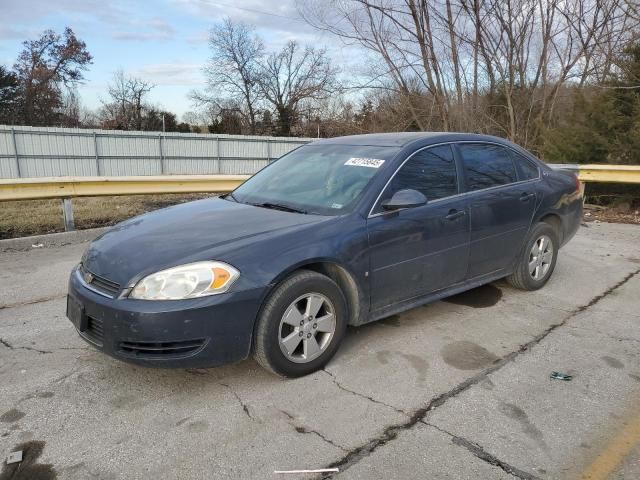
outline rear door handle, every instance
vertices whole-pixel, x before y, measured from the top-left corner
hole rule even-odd
[[[529,193],[523,192],[520,197],[520,201],[525,202],[526,202],[535,197],[535,193]]]
[[[448,220],[454,220],[461,217],[465,215],[465,212],[454,209],[453,209],[449,211],[449,213],[444,217]]]

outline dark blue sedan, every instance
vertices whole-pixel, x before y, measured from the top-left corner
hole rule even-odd
[[[513,286],[530,291],[543,287],[553,273],[559,249],[573,237],[580,223],[582,208],[580,184],[572,173],[553,171],[525,150],[503,139],[480,135],[440,133],[393,133],[344,137],[317,141],[295,150],[265,168],[228,195],[175,206],[130,219],[109,230],[91,244],[70,276],[67,314],[84,340],[115,358],[147,366],[176,367],[210,367],[240,360],[253,354],[260,364],[279,375],[297,377],[322,368],[338,350],[348,325],[361,325],[505,277]]]

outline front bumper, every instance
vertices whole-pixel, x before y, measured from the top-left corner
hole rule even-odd
[[[261,302],[264,289],[257,289],[233,292],[196,299],[173,301],[148,301],[123,298],[109,298],[89,289],[80,277],[75,267],[70,276],[68,303],[81,311],[83,321],[75,320],[74,324],[81,337],[104,353],[121,360],[145,366],[176,368],[212,367],[241,360],[250,355],[253,327]]]

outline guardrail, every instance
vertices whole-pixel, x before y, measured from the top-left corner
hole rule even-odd
[[[74,230],[74,225],[71,198],[76,197],[151,194],[229,192],[247,179],[250,175],[166,175],[164,176],[96,177],[56,177],[44,178],[0,179],[0,201],[44,199],[62,198],[65,230]],[[568,170],[576,172],[581,182],[625,183],[640,184],[640,166],[550,164],[551,168]]]
[[[76,197],[151,194],[200,193],[214,192],[222,193],[231,191],[247,179],[250,175],[173,175],[169,176],[102,177],[65,177],[14,179],[0,179],[0,201],[62,198],[65,231],[75,230],[71,197]]]
[[[0,201],[64,198],[95,196],[104,196],[175,193],[229,192],[251,176],[247,175],[171,175],[167,176],[93,177],[57,177],[18,179],[0,179]]]
[[[572,171],[578,174],[579,180],[586,183],[594,182],[607,183],[619,183],[640,184],[640,165],[609,165],[587,164],[583,165],[575,164],[547,164],[552,168]]]

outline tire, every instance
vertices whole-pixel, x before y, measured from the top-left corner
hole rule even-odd
[[[254,357],[261,366],[278,375],[293,378],[303,376],[323,368],[335,354],[345,334],[348,321],[346,301],[338,285],[328,277],[312,271],[302,270],[294,273],[281,282],[266,300],[259,315],[254,337]],[[319,311],[313,312],[320,303]]]
[[[550,278],[554,270],[557,259],[558,251],[560,246],[557,233],[552,226],[544,222],[540,222],[533,226],[517,261],[514,272],[506,278],[509,284],[516,288],[523,290],[532,291],[542,288]],[[549,256],[548,247],[543,248],[548,252],[542,255],[543,259],[540,259],[541,255],[534,256],[534,244],[539,252],[540,245],[540,239],[548,239],[552,251]],[[539,270],[531,272],[531,265],[538,266]]]

